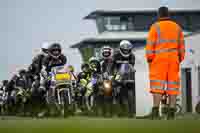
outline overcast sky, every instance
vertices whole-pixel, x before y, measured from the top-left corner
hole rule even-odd
[[[74,0],[70,1],[66,0],[0,0],[0,33],[1,47],[0,58],[1,62],[0,69],[0,79],[8,78],[11,73],[10,72],[14,71],[16,67],[28,64],[30,64],[33,57],[34,51],[40,47],[43,42],[54,42],[54,41],[62,43],[69,61],[69,63],[74,65],[79,68],[81,60],[80,55],[77,50],[72,50],[68,48],[71,44],[78,42],[84,38],[96,34],[96,30],[95,23],[91,21],[82,20],[83,17],[87,15],[92,11],[99,9],[119,9],[152,8],[158,8],[162,4],[168,4],[172,8],[200,8],[200,0],[170,0],[169,2],[165,0],[98,0]]]

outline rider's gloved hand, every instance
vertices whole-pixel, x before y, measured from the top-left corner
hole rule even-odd
[[[108,72],[104,72],[103,75],[103,77],[107,79],[109,77]]]
[[[121,79],[121,77],[118,73],[115,77],[116,82],[117,81],[120,81]]]
[[[43,66],[41,71],[41,75],[45,78],[49,77],[48,76],[48,72],[47,74],[46,68],[47,67]]]

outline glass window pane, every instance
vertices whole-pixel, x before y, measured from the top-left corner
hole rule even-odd
[[[114,25],[120,25],[120,18],[118,17],[111,17],[110,20],[111,18],[111,23],[109,24]]]

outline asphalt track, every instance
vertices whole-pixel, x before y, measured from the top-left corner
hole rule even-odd
[[[165,120],[149,120],[139,119],[117,118],[99,118],[77,117],[73,117],[64,119],[62,118],[53,118],[35,119],[31,118],[11,117],[0,117],[1,118],[0,123],[0,133],[63,133],[108,133],[163,133],[200,133],[200,121],[199,117],[184,117],[184,119],[173,120],[169,121]]]

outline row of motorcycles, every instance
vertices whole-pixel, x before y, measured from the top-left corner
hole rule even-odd
[[[13,115],[34,116],[38,117],[53,116],[61,116],[66,117],[77,114],[84,115],[108,116],[112,116],[116,114],[120,116],[125,115],[126,110],[127,108],[127,115],[133,116],[135,112],[135,94],[134,88],[130,90],[126,90],[122,87],[129,84],[127,83],[131,82],[135,82],[133,77],[130,81],[129,76],[132,71],[132,76],[136,71],[127,64],[123,64],[122,67],[126,68],[126,70],[120,71],[114,75],[110,75],[103,73],[91,74],[89,78],[85,79],[80,79],[78,80],[76,74],[74,74],[74,70],[70,69],[67,65],[53,67],[47,78],[48,78],[49,89],[38,89],[39,93],[35,92],[34,86],[31,89],[25,89],[19,85],[15,85],[15,89],[10,92],[4,91],[3,88],[0,92],[0,110],[1,114],[8,115]],[[40,76],[41,80],[44,78],[42,74]],[[33,81],[32,86],[35,84]],[[116,110],[120,110],[117,113]],[[128,107],[126,108],[126,104]]]

